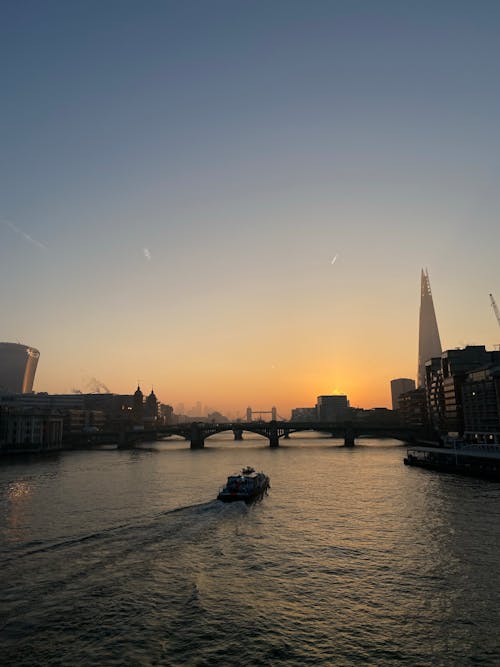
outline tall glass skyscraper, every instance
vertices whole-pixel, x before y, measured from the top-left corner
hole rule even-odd
[[[418,365],[418,387],[425,387],[425,363],[433,357],[440,357],[442,352],[441,344],[431,291],[428,273],[422,269],[421,276],[421,297],[419,323],[419,342]]]
[[[12,343],[0,342],[0,391],[16,393],[28,393],[32,391],[35,374],[40,353],[36,349],[22,344]]]

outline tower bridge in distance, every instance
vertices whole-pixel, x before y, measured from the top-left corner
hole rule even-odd
[[[275,421],[278,419],[282,421],[286,421],[277,413],[277,409],[274,405],[270,410],[256,410],[251,407],[247,407],[246,414],[246,422],[249,423],[254,421],[254,416],[258,414],[258,421],[262,421],[262,415],[271,415],[271,421]]]
[[[238,422],[218,423],[196,422],[173,425],[160,425],[154,428],[141,431],[126,431],[119,433],[96,433],[89,440],[89,444],[115,441],[122,448],[130,447],[139,442],[159,440],[175,435],[183,437],[190,442],[191,449],[201,449],[205,447],[205,441],[211,436],[219,433],[233,431],[235,441],[242,441],[244,431],[256,434],[268,439],[270,448],[278,448],[281,439],[288,439],[292,433],[312,431],[328,434],[333,438],[343,439],[345,447],[354,447],[356,438],[363,437],[384,437],[396,439],[410,443],[415,442],[416,438],[423,435],[421,429],[411,426],[370,423],[369,425],[355,422],[309,422],[279,421],[273,420],[269,422]]]

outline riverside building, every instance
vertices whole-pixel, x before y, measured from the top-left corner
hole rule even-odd
[[[400,395],[398,399],[398,409],[399,415],[403,423],[414,427],[423,428],[428,426],[428,414],[426,402],[426,392],[424,387],[405,392]]]
[[[39,452],[62,448],[63,416],[57,410],[45,409],[33,409],[17,406],[0,406],[0,453],[29,452]]]
[[[474,420],[483,419],[484,413],[479,413],[478,402],[471,400],[479,394],[473,395],[472,382],[479,382],[479,376],[475,376],[473,372],[483,369],[487,370],[500,364],[500,351],[489,351],[483,346],[467,346],[462,349],[445,350],[439,357],[431,358],[426,364],[426,392],[428,412],[430,417],[432,426],[438,431],[456,436],[463,436],[465,432],[472,433]],[[466,417],[466,410],[472,410],[474,402],[476,406],[476,417]],[[489,376],[488,383],[493,383],[493,375]],[[466,425],[467,419],[473,420],[467,423],[467,430]],[[486,383],[486,375],[482,381]],[[490,392],[488,400],[492,400]]]
[[[464,429],[464,439],[469,442],[477,444],[500,444],[500,365],[496,364],[467,373],[462,386],[462,398]]]

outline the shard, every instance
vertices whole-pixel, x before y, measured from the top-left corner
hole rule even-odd
[[[422,269],[421,276],[421,297],[419,321],[419,343],[418,366],[418,387],[425,387],[425,363],[432,358],[441,356],[442,351],[438,327],[434,307],[428,273]]]

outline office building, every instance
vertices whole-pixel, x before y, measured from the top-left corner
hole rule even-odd
[[[494,365],[500,364],[500,351],[487,351],[485,346],[468,346],[462,349],[445,350],[440,356],[429,360],[426,365],[426,391],[428,410],[432,426],[439,431],[453,435],[463,435],[465,427],[463,400],[463,387],[471,372]]]
[[[328,422],[343,421],[349,418],[350,413],[349,406],[349,402],[346,395],[325,395],[317,397],[316,409],[317,413],[317,418],[319,421]]]
[[[398,407],[398,400],[400,396],[404,393],[411,391],[415,389],[415,381],[411,379],[407,378],[399,378],[391,380],[391,389],[392,409],[397,411]]]
[[[398,410],[401,420],[404,425],[420,428],[427,427],[428,423],[426,392],[424,387],[408,391],[400,395],[398,401]]]
[[[0,342],[0,391],[20,394],[23,393],[28,393],[32,391],[35,374],[40,353],[38,350],[28,346],[16,343]]]
[[[428,417],[431,428],[440,433],[446,432],[446,428],[444,408],[443,377],[441,363],[441,357],[434,357],[426,362],[425,367],[426,378],[425,383]]]
[[[500,365],[490,365],[490,366],[467,373],[462,386],[462,401],[464,428],[464,438],[469,442],[477,444],[500,444]]]

